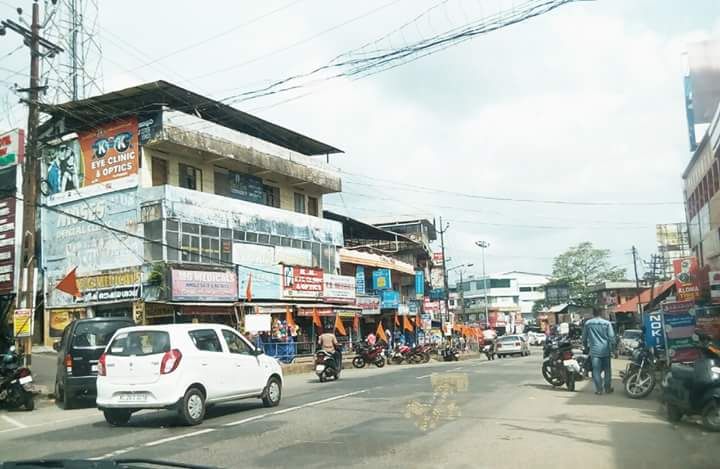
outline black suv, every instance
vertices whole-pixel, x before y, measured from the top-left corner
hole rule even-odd
[[[60,341],[55,344],[53,348],[58,352],[55,386],[55,393],[56,401],[61,403],[65,409],[71,409],[79,397],[95,398],[96,394],[97,363],[106,346],[116,331],[121,328],[135,325],[131,319],[123,318],[94,318],[76,320],[66,327]]]

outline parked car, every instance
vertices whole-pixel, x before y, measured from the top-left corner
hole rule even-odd
[[[61,340],[55,343],[53,347],[58,353],[56,374],[54,390],[56,401],[62,404],[64,409],[70,409],[82,398],[94,399],[96,392],[97,363],[110,339],[118,329],[130,326],[134,324],[131,319],[123,318],[94,318],[90,319],[80,319],[72,322],[65,328]]]
[[[527,335],[527,340],[530,346],[531,345],[543,345],[547,336],[543,333],[539,332],[529,332]]]
[[[500,358],[513,355],[528,356],[530,355],[530,349],[528,344],[524,337],[520,335],[507,335],[498,338],[496,346],[496,355]]]
[[[202,421],[208,404],[247,398],[260,398],[266,407],[276,406],[280,403],[283,380],[282,370],[278,361],[254,346],[231,327],[213,324],[176,324],[156,326],[136,326],[118,330],[99,360],[97,386],[97,405],[110,425],[122,425],[128,422],[132,413],[142,409],[175,409],[186,424],[195,425]]]
[[[642,333],[642,331],[638,329],[629,329],[624,331],[620,340],[619,345],[619,353],[622,354],[627,355],[631,354],[634,349],[638,347]]]

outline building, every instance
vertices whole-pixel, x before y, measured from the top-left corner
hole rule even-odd
[[[497,274],[484,278],[475,278],[471,276],[457,287],[462,289],[465,306],[465,320],[470,323],[476,322],[482,325],[488,325],[494,328],[503,328],[507,326],[523,324],[520,307],[520,292],[518,280],[512,275]],[[487,309],[488,317],[484,316]],[[487,297],[487,308],[485,301]]]
[[[533,309],[536,302],[545,300],[545,291],[544,286],[552,279],[551,275],[518,271],[512,271],[499,274],[508,277],[512,277],[516,279],[518,283],[519,297],[519,306],[523,319],[526,323],[530,323],[534,322],[535,316]]]
[[[337,251],[344,246],[342,224],[322,217],[323,195],[341,191],[341,177],[322,159],[341,150],[166,82],[158,81],[79,101],[42,108],[51,118],[42,125],[45,208],[41,211],[42,241],[42,266],[45,276],[45,342],[57,340],[68,321],[87,316],[128,316],[141,323],[209,321],[241,325],[245,314],[266,313],[276,321],[287,314],[296,315],[299,326],[310,324],[313,312],[323,305],[322,314],[354,314],[355,280],[339,278],[340,263]],[[56,288],[68,274],[76,275],[77,295]],[[189,116],[191,123],[182,125],[176,123]]]
[[[625,281],[608,281],[595,285],[591,290],[596,296],[596,304],[603,309],[604,316],[610,320],[615,322],[624,329],[634,324],[638,321],[637,298],[647,287],[642,286],[638,288],[635,281],[623,280]],[[635,307],[628,307],[631,303]]]
[[[662,259],[662,275],[661,280],[672,279],[674,274],[672,261],[690,256],[690,248],[686,223],[673,223],[669,224],[660,224],[656,225],[656,230],[657,250]]]

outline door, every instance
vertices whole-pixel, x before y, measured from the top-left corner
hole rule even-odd
[[[229,371],[225,376],[227,380],[228,387],[232,394],[242,394],[260,392],[265,384],[265,378],[263,368],[261,367],[259,358],[253,353],[253,349],[240,335],[229,329],[222,329],[223,338],[227,347],[228,358],[227,362],[231,363]]]
[[[192,330],[188,332],[190,338],[196,349],[192,352],[192,356],[188,357],[192,363],[193,373],[206,388],[209,399],[227,396],[226,387],[223,385],[227,371],[227,365],[219,337],[213,328]]]

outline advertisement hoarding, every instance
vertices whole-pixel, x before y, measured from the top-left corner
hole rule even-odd
[[[675,282],[678,301],[696,301],[700,296],[700,288],[698,280],[698,265],[697,258],[693,256],[685,258],[673,260],[673,266],[675,277]]]
[[[384,309],[397,309],[399,305],[400,300],[400,296],[398,291],[390,290],[382,290],[380,298],[380,307]]]
[[[663,305],[663,326],[665,334],[665,341],[668,356],[671,362],[675,363],[680,362],[689,362],[695,360],[699,354],[692,338],[695,331],[696,320],[694,308],[687,311],[669,311],[664,309],[666,305]]]
[[[13,314],[13,327],[14,337],[18,338],[21,337],[31,337],[33,329],[32,324],[32,309],[16,309]]]
[[[13,292],[15,287],[15,266],[17,259],[17,251],[18,247],[15,238],[17,217],[16,216],[16,208],[17,206],[15,197],[0,198],[0,294],[7,294]]]
[[[214,271],[188,270],[183,269],[171,268],[171,297],[173,301],[235,301],[238,297],[238,285],[236,273],[230,270]]]
[[[319,269],[314,269],[296,266],[283,266],[283,294],[285,297],[302,298],[321,298],[323,295],[323,271]]]
[[[252,300],[274,300],[282,298],[282,267],[277,265],[266,265],[256,264],[254,265],[238,265],[237,269],[238,279],[238,298],[242,300],[247,300],[248,288],[250,284],[250,292]]]
[[[378,269],[373,272],[372,276],[373,278],[373,290],[387,290],[392,289],[391,273],[390,269]]]
[[[323,297],[328,301],[336,303],[355,304],[356,291],[355,277],[330,274],[323,274]]]
[[[415,293],[417,299],[422,299],[424,295],[425,279],[424,271],[418,269],[415,273]]]
[[[365,275],[365,271],[364,266],[357,265],[356,268],[356,295],[365,295],[366,291]]]
[[[357,295],[355,305],[362,309],[362,315],[376,315],[380,314],[380,298],[373,296],[358,296]]]

